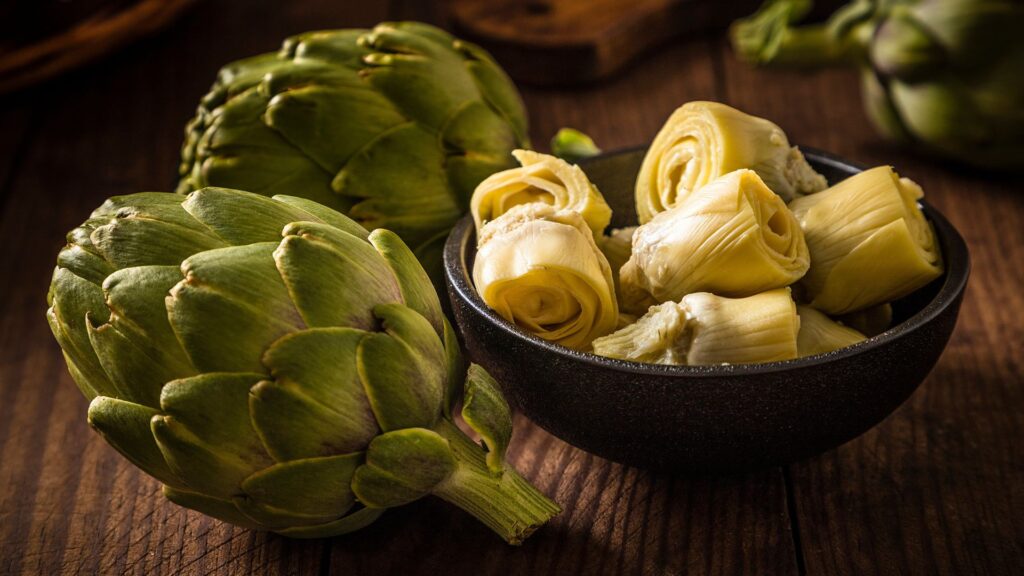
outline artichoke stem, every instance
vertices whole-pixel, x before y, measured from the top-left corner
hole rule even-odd
[[[837,42],[825,25],[812,25],[797,27],[787,27],[777,32],[779,36],[770,40],[763,36],[744,31],[743,26],[753,26],[753,23],[740,23],[733,28],[733,47],[741,59],[758,63],[783,66],[812,67],[849,64],[853,56],[852,52],[845,42]]]
[[[541,493],[514,470],[507,467],[498,475],[487,468],[484,449],[473,442],[452,422],[443,419],[434,430],[449,441],[457,462],[456,470],[443,482],[433,490],[433,494],[465,510],[496,532],[510,544],[519,545],[535,530],[561,511],[560,507]]]

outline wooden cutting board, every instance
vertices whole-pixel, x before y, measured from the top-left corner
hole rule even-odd
[[[711,28],[726,27],[733,19],[753,13],[760,0],[739,0],[726,2],[711,0],[450,0],[450,21],[457,34],[478,43],[491,52],[517,82],[544,85],[567,85],[594,81],[612,74],[643,53],[672,39]]]

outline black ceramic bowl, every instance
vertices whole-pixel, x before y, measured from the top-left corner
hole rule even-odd
[[[564,349],[522,331],[489,309],[470,282],[476,235],[469,215],[455,226],[444,249],[446,279],[455,317],[471,359],[485,367],[501,383],[508,398],[540,426],[577,447],[609,459],[637,466],[701,473],[748,470],[789,462],[822,452],[860,435],[896,409],[921,383],[937,361],[953,331],[969,272],[969,255],[962,237],[938,211],[923,203],[924,213],[934,224],[947,272],[928,286],[894,304],[894,326],[882,334],[840,351],[795,360],[749,365],[711,366],[663,366],[622,361]],[[613,227],[636,224],[632,187],[645,150],[634,149],[596,157],[580,164],[614,209]],[[823,153],[804,151],[810,163],[833,183],[860,171],[859,167]]]

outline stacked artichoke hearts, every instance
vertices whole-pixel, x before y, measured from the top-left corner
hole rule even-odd
[[[558,210],[541,202],[517,206],[480,228],[473,277],[477,291],[488,305],[507,320],[547,340],[578,350],[587,350],[594,339],[615,329],[619,317],[610,266],[596,244],[591,230],[577,212]]]
[[[741,169],[721,177],[696,191],[677,207],[661,213],[634,232],[631,259],[621,268],[620,281],[623,306],[628,312],[641,313],[649,306],[659,302],[676,301],[689,293],[706,292],[739,297],[790,285],[802,277],[809,267],[808,250],[798,223],[781,198],[768,189],[758,175],[751,170]]]
[[[796,147],[791,147],[785,134],[778,126],[767,120],[749,115],[719,102],[689,102],[675,111],[657,135],[644,159],[636,184],[635,192],[637,213],[641,224],[648,222],[657,214],[683,203],[690,194],[721,176],[741,168],[748,168],[757,172],[772,191],[787,201],[801,195],[818,191],[826,187],[826,180],[811,168]]]
[[[690,365],[764,362],[790,359],[797,356],[797,339],[802,325],[788,288],[779,288],[744,298],[727,298],[704,292],[688,294],[678,302],[669,301],[653,307],[635,323],[607,336],[594,340],[594,352],[602,356],[649,363]]]
[[[881,166],[859,173],[820,193],[795,200],[790,206],[803,227],[811,257],[811,266],[803,281],[811,305],[827,313],[837,315],[859,311],[903,297],[941,275],[943,269],[933,230],[916,203],[924,195],[920,187],[909,179],[901,178],[889,166]]]
[[[76,382],[90,400],[89,422],[121,453],[164,484],[164,493],[175,502],[236,524],[304,537],[326,536],[355,530],[373,521],[384,509],[433,493],[470,510],[489,512],[481,518],[509,541],[519,541],[558,509],[501,462],[511,429],[507,407],[485,373],[471,370],[463,415],[489,445],[487,456],[453,425],[449,413],[464,379],[458,345],[425,272],[401,239],[387,230],[368,231],[337,212],[307,200],[209,188],[187,196],[151,192],[111,199],[70,235],[53,276],[47,316]]]

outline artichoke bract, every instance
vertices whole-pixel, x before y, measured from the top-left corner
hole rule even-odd
[[[808,306],[797,306],[797,310],[800,320],[800,327],[797,342],[798,356],[802,357],[830,352],[855,344],[866,339],[865,335],[852,328],[840,324],[819,311]]]
[[[943,265],[933,229],[916,202],[924,196],[921,188],[911,180],[899,177],[890,166],[879,166],[854,175],[824,191],[795,200],[789,206],[803,230],[811,258],[811,265],[802,281],[811,306],[830,314],[841,315],[883,304],[904,296],[924,286],[942,274]]]
[[[593,346],[595,354],[613,358],[650,363],[684,365],[752,363],[778,361],[796,358],[800,319],[788,288],[782,288],[739,299],[725,298],[704,292],[689,294],[677,302],[667,302],[650,308],[646,314],[634,323],[612,334],[595,340]]]
[[[117,451],[164,484],[163,493],[172,501],[231,523],[297,537],[331,536],[358,529],[375,520],[385,510],[433,493],[469,511],[508,541],[517,544],[559,509],[503,463],[512,428],[509,410],[489,375],[472,366],[466,379],[458,344],[425,271],[398,236],[383,228],[370,233],[349,218],[307,199],[208,188],[190,194],[144,193],[111,198],[68,235],[68,244],[59,254],[50,289],[48,319],[75,381],[90,402],[88,421]],[[486,451],[466,437],[452,421],[451,410],[464,388],[463,418],[484,440]]]
[[[477,229],[487,222],[495,219],[515,206],[537,202],[553,206],[557,210],[569,210],[579,213],[588,224],[596,238],[600,238],[611,219],[612,211],[601,194],[580,168],[556,157],[525,150],[517,150],[512,153],[522,166],[494,174],[481,182],[472,195],[471,210]]]
[[[1024,26],[1024,3],[1011,0],[855,0],[836,11],[826,23],[793,26],[804,17],[813,3],[809,0],[767,0],[757,13],[732,25],[733,48],[743,58],[756,63],[801,66],[845,65],[859,68],[863,101],[868,116],[880,133],[892,139],[979,166],[1011,168],[1024,166],[1024,84],[1024,44],[1018,39]]]
[[[368,229],[387,228],[403,238],[433,277],[441,277],[441,247],[453,223],[467,211],[474,187],[490,174],[514,166],[511,150],[528,146],[526,115],[520,98],[510,79],[486,52],[435,27],[415,22],[383,23],[370,30],[357,29],[310,32],[288,39],[281,50],[225,65],[186,129],[178,192],[186,192],[208,186],[237,188],[265,195],[298,194],[347,214]]]
[[[723,175],[738,169],[748,168],[756,171],[770,189],[788,202],[794,197],[824,189],[827,185],[825,179],[811,168],[798,148],[791,146],[784,132],[776,124],[716,102],[695,101],[684,104],[673,113],[659,132],[645,155],[636,183],[635,198],[638,217],[641,224],[648,222],[657,214],[682,204],[690,194]]]
[[[547,204],[534,203],[517,206],[478,230],[479,244],[473,267],[473,278],[476,289],[486,304],[508,321],[546,340],[577,350],[587,350],[594,339],[615,329],[618,318],[618,309],[610,267],[595,242],[592,232],[579,214],[569,211],[557,211]]]
[[[738,169],[699,189],[677,207],[659,214],[634,232],[631,258],[620,270],[621,301],[628,312],[641,313],[650,305],[679,299],[693,292],[710,292],[726,296],[741,297],[790,285],[802,277],[810,264],[808,251],[800,225],[780,197],[767,188],[755,171]]]

